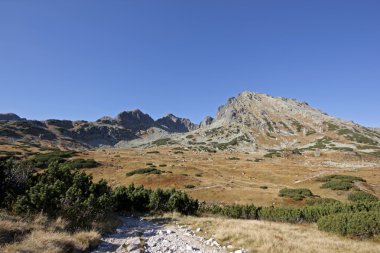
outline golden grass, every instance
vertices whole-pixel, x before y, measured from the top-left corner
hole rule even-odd
[[[90,246],[95,246],[100,240],[100,234],[94,231],[84,232],[80,232],[76,234],[72,235],[62,232],[54,232],[38,230],[34,231],[23,240],[19,243],[15,243],[4,247],[1,252],[8,253],[21,252],[40,253],[59,253],[88,250]]]
[[[215,217],[190,217],[176,215],[174,219],[179,221],[179,223],[190,225],[193,229],[202,228],[201,234],[206,237],[212,236],[225,246],[231,245],[237,248],[246,248],[248,252],[267,253],[340,253],[371,253],[380,252],[380,243],[373,241],[360,241],[325,233],[317,230],[316,225],[303,224],[299,225],[251,220],[238,220]]]
[[[100,233],[94,230],[88,231],[80,231],[72,234],[65,231],[68,223],[61,218],[51,221],[41,214],[27,219],[23,219],[19,217],[8,215],[4,213],[0,213],[0,252],[8,253],[20,252],[37,253],[41,252],[52,253],[60,253],[85,251],[96,246],[100,241],[101,236]]]

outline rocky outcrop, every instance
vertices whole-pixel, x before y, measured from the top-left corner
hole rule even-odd
[[[206,116],[200,124],[200,127],[205,127],[211,125],[214,119],[215,118],[213,118],[210,116]]]
[[[167,114],[167,115],[159,119],[155,122],[157,126],[158,127],[163,129],[169,132],[174,132],[181,133],[188,132],[194,130],[198,128],[198,125],[192,123],[189,119],[176,117],[172,114]]]

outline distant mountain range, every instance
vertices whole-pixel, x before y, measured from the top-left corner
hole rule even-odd
[[[115,117],[103,117],[93,122],[50,119],[45,121],[27,120],[11,113],[5,114],[0,114],[0,137],[3,142],[15,142],[19,140],[51,146],[65,148],[95,148],[105,146],[128,147],[141,147],[163,145],[180,145],[199,150],[214,151],[229,149],[231,150],[250,151],[261,149],[315,149],[355,150],[359,149],[370,152],[375,151],[380,144],[380,129],[369,128],[347,121],[335,118],[314,108],[303,102],[291,99],[250,92],[243,92],[237,96],[229,99],[226,104],[220,107],[215,117],[208,116],[199,124],[192,123],[189,119],[177,117],[169,114],[157,120],[152,119],[149,115],[137,110],[122,112]]]

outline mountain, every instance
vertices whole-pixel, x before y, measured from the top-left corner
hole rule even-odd
[[[21,118],[17,115],[13,113],[5,113],[1,114],[0,112],[0,121],[19,121],[26,120],[25,118]]]
[[[242,151],[271,150],[275,152],[279,150],[310,150],[323,149],[347,151],[353,151],[358,150],[366,152],[378,151],[380,140],[380,132],[351,122],[335,118],[311,106],[304,102],[289,98],[277,97],[251,92],[242,92],[238,96],[228,99],[227,103],[219,107],[215,117],[208,116],[198,125],[193,123],[188,119],[180,118],[170,114],[156,120],[139,110],[121,112],[115,118],[107,116],[100,118],[94,122],[80,121],[58,120],[35,121],[22,119],[17,116],[3,116],[4,120],[0,121],[0,137],[2,141],[9,142],[20,140],[28,141],[66,148],[94,148],[104,146],[131,147],[143,146],[171,145],[175,144],[202,151],[234,150]]]
[[[229,99],[226,104],[220,107],[214,119],[208,118],[201,123],[201,127],[192,133],[194,137],[192,142],[209,144],[217,148],[222,149],[238,147],[238,149],[250,151],[258,149],[298,149],[315,147],[319,146],[323,148],[327,146],[336,149],[349,150],[361,145],[378,146],[380,142],[380,134],[372,129],[366,128],[355,123],[335,118],[298,100],[280,97],[273,97],[268,95],[251,92],[242,92],[237,96]]]
[[[154,136],[158,130],[161,136],[166,136],[175,133],[184,133],[196,129],[197,125],[193,124],[189,119],[180,118],[170,114],[155,121],[148,115],[139,110],[134,110],[130,111],[125,111],[120,113],[114,118],[107,116],[101,118],[93,122],[50,119],[43,121],[29,120],[23,119],[14,114],[0,114],[0,138],[4,139],[3,141],[12,143],[19,140],[42,144],[53,147],[72,148],[91,148],[105,146],[113,146],[120,142],[130,141],[148,135]]]

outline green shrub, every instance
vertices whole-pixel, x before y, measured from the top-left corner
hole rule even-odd
[[[357,192],[350,193],[348,197],[348,200],[355,202],[372,201],[378,201],[379,199],[375,196],[371,194],[367,193],[363,191],[355,191]]]
[[[73,151],[62,151],[58,150],[56,151],[50,152],[48,153],[38,154],[33,158],[29,160],[38,168],[46,168],[50,165],[49,164],[53,162],[57,162],[61,163],[66,161],[66,158],[71,158],[77,152]]]
[[[44,173],[35,175],[31,187],[23,194],[18,196],[16,201],[13,206],[14,211],[19,214],[42,212],[52,217],[62,217],[71,222],[72,227],[89,227],[92,221],[104,218],[108,213],[112,211],[111,188],[108,186],[106,181],[102,180],[98,183],[92,183],[92,177],[76,170],[72,171],[69,167],[53,162]]]
[[[162,138],[164,139],[159,139],[155,141],[152,142],[153,145],[157,145],[158,146],[170,144],[170,138]]]
[[[204,204],[200,206],[199,210],[201,213],[205,213],[225,216],[230,218],[249,219],[256,219],[258,218],[258,214],[259,208],[253,205],[239,205],[235,204],[231,205],[226,205]]]
[[[334,180],[325,183],[321,185],[321,188],[330,188],[332,190],[343,190],[347,191],[355,186],[354,185],[352,182],[339,180]]]
[[[320,186],[322,187],[320,188],[329,188],[333,190],[344,190],[346,191],[354,187],[354,182],[356,181],[360,181],[365,182],[365,180],[359,177],[352,176],[348,175],[330,175],[317,179],[317,181],[324,182],[326,182]]]
[[[195,185],[189,184],[187,184],[183,186],[186,188],[189,189],[195,188]]]
[[[264,207],[259,210],[258,217],[260,218],[258,219],[280,222],[298,223],[303,221],[303,215],[301,209],[291,208],[280,208],[268,207]]]
[[[308,189],[302,188],[294,189],[284,188],[279,191],[279,196],[282,197],[287,197],[291,198],[295,200],[301,200],[305,198],[305,197],[309,197],[313,196],[312,192]]]
[[[317,223],[319,229],[323,231],[336,233],[345,236],[352,236],[360,238],[369,238],[374,236],[380,234],[380,212],[358,212],[356,213],[342,213],[326,216],[319,219]]]
[[[162,172],[161,170],[154,168],[144,168],[140,169],[137,169],[126,173],[127,176],[131,176],[137,174],[161,174]]]
[[[157,151],[148,151],[147,154],[158,154],[161,152]]]
[[[338,200],[330,198],[311,198],[306,200],[306,205],[311,206],[326,204],[337,203],[341,203]]]
[[[268,186],[260,186],[261,189],[268,189]]]

